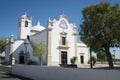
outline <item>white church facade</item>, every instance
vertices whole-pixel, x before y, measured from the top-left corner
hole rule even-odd
[[[75,56],[77,57],[77,59],[76,64],[78,65],[83,64],[87,64],[89,59],[89,47],[82,42],[77,43],[77,34],[76,27],[74,24],[70,23],[69,22],[67,17],[63,14],[62,14],[57,18],[59,19],[55,19],[51,20],[49,17],[47,24],[47,26],[46,28],[41,25],[39,21],[36,26],[32,26],[32,18],[30,18],[26,13],[19,18],[19,22],[18,33],[19,35],[17,40],[14,40],[14,36],[11,36],[7,41],[6,46],[6,50],[5,61],[8,62],[12,59],[14,58],[16,64],[24,64],[28,62],[30,60],[34,61],[38,61],[38,58],[34,56],[33,55],[33,51],[32,44],[36,43],[37,42],[44,42],[47,47],[47,53],[42,56],[42,62],[44,65],[53,66],[59,66],[59,64],[71,64],[70,59]]]

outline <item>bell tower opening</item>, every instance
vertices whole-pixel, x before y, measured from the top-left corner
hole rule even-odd
[[[25,21],[25,27],[28,27],[28,21]]]

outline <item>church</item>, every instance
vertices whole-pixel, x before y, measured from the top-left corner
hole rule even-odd
[[[51,66],[59,66],[59,64],[71,64],[71,63],[70,59],[76,56],[77,58],[76,64],[78,65],[83,64],[87,64],[89,60],[89,47],[87,47],[87,45],[82,42],[78,42],[77,39],[77,35],[76,26],[68,21],[68,17],[63,14],[59,15],[57,19],[55,19],[51,20],[50,18],[48,19],[47,26],[45,27],[42,26],[39,21],[38,21],[37,25],[33,26],[32,23],[32,18],[26,14],[24,14],[19,18],[18,31],[18,39],[15,40],[13,35],[12,34],[8,40],[7,38],[6,44],[6,48],[5,53],[6,51],[5,57],[5,61],[8,62],[13,59],[15,60],[15,64],[25,64],[30,60],[38,62],[39,61],[37,57],[33,56],[33,51],[32,44],[36,43],[37,42],[44,42],[44,43],[47,47],[47,53],[43,55],[42,56],[42,62],[44,65]]]

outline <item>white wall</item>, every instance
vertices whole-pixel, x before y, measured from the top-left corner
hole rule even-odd
[[[30,78],[34,80],[120,80],[120,71],[114,70],[101,70],[91,69],[93,70],[89,69],[83,69],[69,68],[53,67],[42,66],[28,65],[13,65],[12,68],[12,74],[13,74],[26,77]]]
[[[10,47],[9,43],[8,45],[7,43],[5,50],[5,62],[8,62],[9,60]]]
[[[19,63],[19,53],[23,50],[25,53],[24,41],[22,40],[18,40],[14,42],[13,47],[13,56],[15,59],[16,63]]]
[[[31,33],[32,21],[26,14],[20,17],[22,18],[19,18],[19,30],[18,35],[19,33],[19,39],[27,39],[28,34],[30,37]],[[28,21],[28,26],[26,28],[25,25],[25,21]]]
[[[20,30],[19,35],[19,39],[27,39],[28,34],[30,37],[31,33],[30,30],[31,32],[31,28],[29,27],[20,27],[20,28],[19,32]]]
[[[33,44],[37,42],[39,43],[40,42],[44,42],[47,47],[47,30],[44,30],[40,32],[32,36],[31,35],[30,42]],[[46,54],[42,56],[42,58],[43,64],[47,64],[47,57],[46,59],[47,54],[46,52]],[[32,53],[33,55],[33,50]],[[35,60],[35,57],[34,58]],[[37,57],[37,59],[38,59],[38,58]]]
[[[80,58],[81,52],[83,54],[84,58],[84,63],[87,64],[89,59],[89,48],[87,47],[88,46],[81,42],[79,43],[77,43],[77,53],[79,65],[81,62],[80,63]]]
[[[54,67],[41,66],[31,65],[26,65],[16,64],[18,65],[13,65],[12,68],[12,74],[23,76],[29,78],[36,80],[80,80],[80,74],[76,73],[77,72],[81,70],[69,68]],[[83,75],[84,76],[82,73],[81,77]]]
[[[42,42],[43,41],[47,46],[47,30],[44,30],[32,36],[31,37],[30,39],[31,43]]]
[[[59,61],[60,59],[59,60],[61,53],[60,55],[59,46],[60,36],[61,38],[60,33],[65,32],[67,33],[66,40],[68,41],[68,45],[69,47],[67,55],[68,59],[68,64],[70,64],[70,58],[74,56],[75,56],[75,48],[74,39],[73,32],[73,28],[67,20],[63,18],[60,19],[60,20],[56,21],[55,20],[53,24],[52,35],[52,41],[51,39],[52,43],[51,45],[52,49],[51,47],[52,51],[51,49],[52,61],[57,64],[55,65],[57,65],[61,62]],[[62,20],[65,20],[67,24],[68,28],[63,30],[62,27],[61,29],[59,25],[61,21]],[[63,50],[64,52],[64,49]]]
[[[24,40],[18,40],[14,42],[13,47],[13,56],[15,59],[16,63],[19,63],[19,53],[23,50],[25,54],[25,51]],[[28,51],[30,55],[30,59],[31,59],[35,61],[39,61],[35,58],[34,58],[32,53],[33,51],[31,46],[29,42],[27,43],[29,43],[27,47],[27,53]]]

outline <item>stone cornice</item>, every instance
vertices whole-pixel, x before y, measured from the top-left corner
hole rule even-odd
[[[51,28],[47,28],[48,31],[51,31],[53,29]]]
[[[59,45],[59,49],[69,49],[69,46],[65,45]]]

